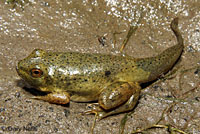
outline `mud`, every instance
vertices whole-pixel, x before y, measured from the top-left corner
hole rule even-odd
[[[13,3],[8,3],[4,0],[0,1],[0,133],[18,133],[22,134],[39,133],[68,133],[85,134],[90,133],[90,129],[93,123],[94,115],[81,115],[87,108],[87,103],[71,103],[65,106],[51,104],[38,100],[31,99],[37,92],[27,86],[25,82],[20,79],[16,72],[15,68],[18,60],[22,59],[28,55],[36,48],[52,51],[74,51],[92,53],[103,53],[120,55],[119,51],[120,47],[128,32],[130,26],[138,26],[137,30],[131,37],[123,53],[134,57],[149,57],[157,54],[176,43],[176,39],[169,27],[171,20],[176,17],[180,18],[179,24],[184,40],[184,52],[179,63],[167,74],[161,78],[143,89],[139,102],[132,115],[128,116],[124,132],[129,133],[136,129],[150,126],[156,123],[161,117],[163,112],[167,109],[162,120],[159,124],[168,124],[187,133],[194,134],[200,133],[200,31],[200,1],[169,1],[156,0],[153,2],[144,2],[140,0],[136,2],[123,2],[107,0],[83,1],[58,0],[54,1],[48,0],[32,0],[20,3],[21,0],[17,0]],[[93,132],[96,134],[119,133],[120,121],[126,114],[120,114],[109,117],[97,122]],[[170,133],[165,129],[150,129],[147,133],[160,133],[165,134]]]

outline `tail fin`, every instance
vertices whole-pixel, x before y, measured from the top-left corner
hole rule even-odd
[[[182,53],[184,47],[183,43],[183,39],[180,32],[178,28],[178,18],[175,18],[171,23],[171,28],[175,35],[177,39],[178,44],[175,45],[163,51],[163,52],[156,56],[155,57],[143,58],[137,61],[137,63],[138,67],[143,69],[144,70],[151,73],[147,81],[150,81],[155,79],[162,74],[165,73],[174,66],[174,65],[179,58]]]
[[[179,18],[178,17],[176,18],[172,21],[170,26],[176,37],[179,45],[183,46],[183,39],[180,32],[178,28],[178,22]]]

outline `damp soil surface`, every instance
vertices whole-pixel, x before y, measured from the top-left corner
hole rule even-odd
[[[179,27],[184,39],[184,51],[179,62],[175,65],[173,69],[154,82],[143,85],[143,89],[141,93],[139,101],[132,114],[127,116],[126,123],[124,127],[124,133],[132,133],[134,130],[141,129],[154,125],[159,121],[158,125],[167,125],[189,134],[200,134],[200,29],[200,1],[159,0],[151,1],[145,1],[140,0],[131,2],[127,1],[121,2],[117,0],[85,0],[81,1],[75,0],[57,0],[53,1],[49,0],[1,0],[0,3],[0,133],[18,133],[22,134],[39,133],[47,133],[86,134],[90,133],[94,118],[94,115],[81,115],[87,108],[88,103],[76,103],[72,102],[68,105],[60,105],[50,104],[44,101],[31,99],[34,95],[40,94],[26,84],[17,74],[15,69],[17,62],[30,54],[34,49],[39,48],[48,51],[74,51],[84,53],[101,53],[105,54],[122,55],[119,51],[123,42],[126,38],[130,27],[139,27],[131,36],[122,54],[140,58],[154,56],[161,52],[165,49],[176,44],[176,39],[169,26],[174,17],[179,17]],[[106,117],[104,120],[97,121],[93,132],[96,134],[114,134],[119,133],[119,129],[126,113]],[[159,134],[157,133],[168,134],[171,129],[160,128],[146,130],[149,134]]]

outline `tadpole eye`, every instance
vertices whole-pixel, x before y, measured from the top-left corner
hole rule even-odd
[[[32,77],[38,78],[42,76],[43,72],[43,71],[39,69],[33,68],[32,70],[31,68],[31,73]]]

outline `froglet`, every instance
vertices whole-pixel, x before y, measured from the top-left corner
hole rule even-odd
[[[73,52],[49,52],[39,49],[35,49],[29,56],[24,59],[19,61],[16,69],[19,76],[36,89],[48,93],[44,96],[37,96],[34,98],[58,104],[66,104],[71,101],[80,102],[85,102],[98,101],[98,108],[90,111],[91,113],[95,113],[100,119],[115,114],[132,110],[135,106],[138,100],[141,91],[140,84],[157,79],[161,74],[165,73],[172,68],[182,53],[183,49],[183,40],[178,28],[178,18],[175,18],[171,23],[171,28],[177,39],[177,44],[165,50],[156,56],[145,58],[135,58],[127,56],[120,56],[97,54]]]

